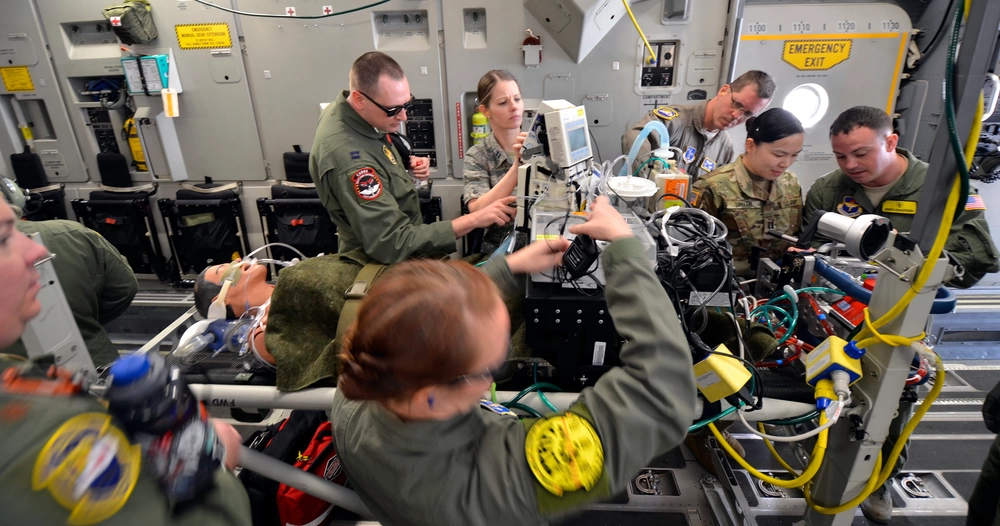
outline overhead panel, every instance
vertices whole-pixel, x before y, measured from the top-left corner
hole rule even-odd
[[[348,75],[353,61],[365,52],[376,50],[388,54],[400,64],[408,79],[411,92],[417,100],[406,127],[416,155],[429,156],[432,161],[431,177],[446,177],[447,129],[442,120],[447,114],[441,81],[443,77],[439,54],[440,15],[437,1],[393,0],[372,8],[327,18],[308,20],[242,17],[241,22],[247,50],[246,60],[265,153],[273,177],[283,180],[282,155],[298,144],[307,152],[312,144],[322,104],[331,102],[349,86]],[[294,7],[297,15],[319,15],[357,8],[372,3],[360,0],[330,6],[320,0],[299,0]],[[269,0],[240,0],[240,10],[262,13],[281,13],[284,6]],[[469,41],[485,47],[485,34],[478,29],[482,24],[480,14],[470,15]],[[454,38],[461,41],[464,31],[460,27]]]
[[[24,152],[26,140],[30,140],[34,151],[40,158],[50,184],[87,181],[88,176],[51,62],[47,59],[46,42],[41,24],[30,2],[6,2],[0,17],[0,122],[0,153],[3,159],[4,174],[14,177],[10,162],[10,154]]]
[[[754,69],[765,71],[774,77],[777,87],[770,107],[782,107],[796,114],[806,129],[804,149],[790,170],[798,175],[803,188],[807,188],[819,177],[837,168],[829,141],[829,128],[840,112],[854,106],[863,105],[879,108],[893,115],[902,70],[912,27],[909,18],[901,8],[887,3],[811,4],[747,5],[744,10],[735,62],[735,75]],[[746,136],[745,127],[739,126],[729,131],[738,152],[742,152]]]

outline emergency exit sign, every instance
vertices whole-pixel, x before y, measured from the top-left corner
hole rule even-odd
[[[850,56],[852,40],[848,39],[826,39],[822,40],[789,40],[784,42],[782,58],[788,64],[801,71],[818,71],[827,70],[847,60]]]

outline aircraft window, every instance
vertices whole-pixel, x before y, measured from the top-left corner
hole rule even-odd
[[[813,83],[807,83],[796,87],[785,97],[782,107],[795,115],[800,121],[804,128],[810,128],[819,122],[826,115],[829,105],[829,98],[826,90],[820,85]]]

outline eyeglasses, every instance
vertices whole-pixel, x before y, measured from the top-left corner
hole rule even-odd
[[[363,92],[358,92],[386,113],[387,117],[393,117],[404,111],[411,111],[415,101],[415,97],[411,94],[410,99],[405,103],[398,106],[386,107],[382,105]]]
[[[46,256],[34,262],[34,267],[39,267],[44,264],[56,258],[56,254],[49,252]]]
[[[753,112],[749,111],[744,104],[739,101],[735,99],[734,92],[730,88],[731,101],[731,105],[734,110],[742,112],[744,116],[748,118],[754,116]]]
[[[513,372],[515,364],[513,360],[508,359],[503,364],[496,368],[490,368],[483,372],[463,375],[457,377],[448,383],[453,385],[458,384],[466,384],[487,381],[504,381],[509,379],[513,376]]]

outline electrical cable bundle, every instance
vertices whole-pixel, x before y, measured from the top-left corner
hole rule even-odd
[[[691,316],[691,321],[700,320],[700,324],[693,332],[700,335],[708,323],[706,309],[713,299],[725,290],[731,310],[736,313],[736,298],[741,294],[732,261],[732,248],[726,241],[727,229],[723,223],[702,210],[691,208],[672,208],[659,213],[661,239],[666,245],[666,249],[657,253],[656,273],[674,305],[676,312],[683,313],[691,302],[692,292],[699,292],[695,287],[699,274],[706,272],[721,276],[713,293],[705,299],[699,302]],[[692,333],[683,315],[680,321],[686,333]]]

